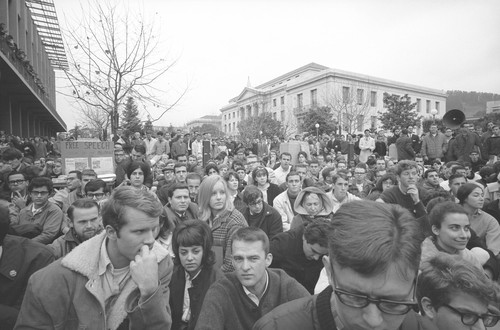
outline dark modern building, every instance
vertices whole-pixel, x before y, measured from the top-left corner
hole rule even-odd
[[[66,125],[56,110],[55,70],[66,70],[68,65],[53,0],[0,0],[0,129],[12,134],[24,137],[56,135],[54,133],[68,130]]]

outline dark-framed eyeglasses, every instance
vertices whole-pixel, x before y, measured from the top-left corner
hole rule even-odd
[[[31,194],[34,196],[39,196],[44,197],[48,195],[49,193],[49,191],[31,191]]]
[[[340,302],[347,306],[357,308],[365,308],[371,303],[375,304],[379,310],[386,314],[395,315],[402,315],[406,314],[412,309],[416,311],[418,310],[418,305],[416,301],[416,284],[417,278],[416,276],[412,286],[413,296],[412,301],[402,301],[378,298],[374,298],[361,294],[354,293],[338,288],[335,283],[333,290]]]
[[[262,204],[263,202],[263,200],[261,199],[259,199],[255,201],[247,204],[250,206],[257,206]]]
[[[19,179],[21,180],[12,180],[7,182],[11,185],[18,185],[23,183],[27,180],[23,180]]]
[[[468,326],[472,326],[477,323],[477,322],[481,318],[485,327],[492,327],[496,325],[500,319],[499,315],[490,314],[488,313],[480,315],[470,312],[463,312],[447,304],[442,305],[461,317],[461,320],[463,324]]]
[[[92,198],[101,198],[106,194],[104,193],[98,193],[88,192],[86,195],[87,197]]]

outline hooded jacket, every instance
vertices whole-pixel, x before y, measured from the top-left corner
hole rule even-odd
[[[29,280],[22,306],[17,320],[16,329],[117,329],[127,318],[131,329],[166,329],[171,327],[171,320],[169,302],[169,284],[172,273],[173,266],[167,251],[155,242],[151,251],[157,255],[159,284],[157,291],[145,301],[139,303],[140,293],[135,282],[129,277],[120,292],[114,298],[114,303],[109,311],[105,311],[104,293],[100,284],[99,271],[99,261],[102,243],[107,238],[104,232],[79,245],[69,254],[34,274]]]
[[[294,208],[297,215],[293,218],[290,229],[295,228],[303,224],[306,225],[315,219],[320,217],[325,218],[331,218],[333,215],[333,202],[324,191],[316,187],[307,187],[299,192],[294,204]],[[313,216],[309,215],[308,213],[302,204],[304,200],[306,193],[315,193],[320,197],[323,207],[320,212]]]

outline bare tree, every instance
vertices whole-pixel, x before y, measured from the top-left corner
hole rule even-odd
[[[158,120],[178,103],[187,91],[187,87],[181,91],[167,105],[159,99],[158,95],[165,92],[154,86],[157,80],[176,64],[177,60],[169,61],[159,56],[159,38],[153,33],[157,31],[153,20],[149,25],[144,16],[135,9],[119,8],[119,4],[106,1],[90,0],[87,8],[81,8],[81,21],[75,23],[65,29],[66,47],[70,69],[65,72],[69,83],[70,92],[61,92],[76,99],[82,110],[84,116],[102,124],[102,117],[97,113],[102,112],[107,118],[113,134],[118,124],[120,110],[124,105],[127,97],[133,97],[141,103],[148,103],[151,107],[159,108],[162,113],[156,118],[152,118],[151,123]]]
[[[364,128],[366,124],[371,122],[370,112],[371,108],[370,100],[369,89],[359,85],[353,85],[351,86],[344,86],[340,89],[331,90],[327,92],[324,98],[324,104],[332,110],[333,114],[339,124],[340,130],[346,130],[348,134]]]
[[[100,141],[108,139],[106,133],[110,125],[110,117],[107,112],[103,111],[99,108],[83,103],[80,108],[79,120],[78,121],[82,126],[90,128],[98,132]]]

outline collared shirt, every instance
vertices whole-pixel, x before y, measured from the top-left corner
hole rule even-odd
[[[247,289],[244,285],[243,288],[243,289],[245,293],[252,302],[254,302],[258,307],[260,302],[260,297],[258,297]],[[269,276],[267,270],[266,271],[266,282],[264,290],[262,295],[266,292],[268,287],[269,281]]]
[[[130,277],[130,268],[129,266],[119,269],[115,269],[109,258],[107,251],[107,239],[104,239],[101,246],[99,262],[98,263],[98,271],[104,296],[106,316],[110,316],[108,314],[115,301],[115,299],[123,288],[125,284]]]
[[[190,300],[189,293],[188,289],[192,287],[192,281],[201,273],[201,269],[199,269],[197,274],[192,278],[190,276],[188,272],[185,272],[185,283],[183,305],[183,309],[182,320],[183,322],[187,322],[189,321],[191,317]]]
[[[46,204],[45,204],[39,208],[35,208],[35,204],[33,202],[32,207],[32,215],[34,216],[42,211],[42,210]]]

